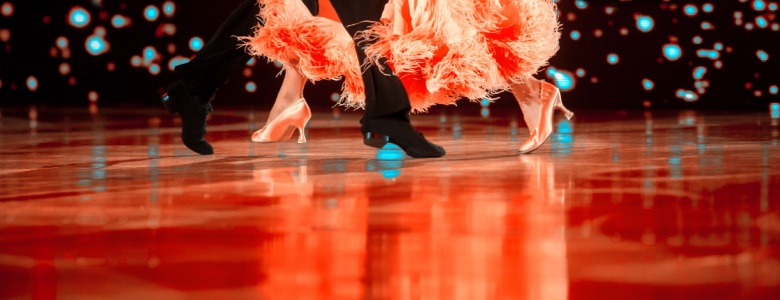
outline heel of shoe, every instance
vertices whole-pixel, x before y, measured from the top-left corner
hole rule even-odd
[[[299,136],[298,143],[305,143],[307,142],[304,129],[310,118],[310,116],[306,118],[305,119],[301,124],[294,125],[296,126],[294,127],[298,130]]]
[[[311,113],[310,109],[306,103],[304,102],[305,111],[304,111],[306,116],[301,123],[293,125],[297,128],[299,135],[298,143],[305,143],[307,142],[304,130],[310,119],[312,114]]]
[[[368,132],[364,134],[364,145],[375,148],[380,149],[384,147],[388,142],[389,144],[389,136],[387,136],[370,132]]]
[[[172,100],[169,94],[167,93],[166,93],[161,96],[161,100],[166,108],[170,114],[175,114],[177,111],[174,106],[172,102]]]
[[[569,120],[574,116],[574,113],[569,110],[562,104],[562,100],[559,92],[557,96],[555,101],[554,108],[561,111],[565,114],[566,119]]]
[[[304,133],[304,128],[302,127],[297,127],[297,128],[299,135],[298,143],[305,143],[307,142],[306,137]]]

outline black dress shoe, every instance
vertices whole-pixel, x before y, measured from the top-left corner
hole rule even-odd
[[[167,89],[167,93],[162,96],[162,102],[171,114],[178,112],[182,122],[182,131],[181,135],[184,145],[194,152],[203,155],[210,155],[214,153],[213,147],[204,139],[206,132],[206,122],[208,114],[213,111],[210,103],[202,104],[198,103],[187,91],[183,82],[181,80],[173,82]]]
[[[445,149],[428,141],[422,134],[414,129],[409,123],[403,122],[399,122],[394,126],[388,127],[388,129],[382,130],[382,133],[375,131],[364,129],[364,144],[371,147],[377,148],[381,148],[390,143],[397,145],[406,152],[407,155],[414,158],[433,158],[445,156],[446,152]]]

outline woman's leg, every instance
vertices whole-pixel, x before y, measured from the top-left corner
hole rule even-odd
[[[277,115],[285,109],[293,104],[298,100],[303,98],[303,90],[307,79],[293,68],[287,67],[285,70],[285,74],[284,79],[268,118],[269,122],[275,119]]]

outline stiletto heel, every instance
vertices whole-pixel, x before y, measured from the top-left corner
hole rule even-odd
[[[307,121],[308,123],[308,119],[302,124],[304,125],[296,126],[296,127],[298,131],[299,135],[298,143],[305,143],[307,142],[306,137],[304,131],[305,125]]]
[[[574,113],[567,109],[562,103],[560,92],[556,93],[555,108],[556,109],[562,112],[563,112],[566,119],[569,120],[574,116]]]
[[[251,139],[255,142],[262,143],[282,142],[290,139],[297,129],[299,133],[298,143],[306,143],[306,138],[304,132],[305,126],[311,117],[311,112],[309,107],[302,97],[292,105],[286,108],[273,120],[267,123],[264,127],[253,134]]]
[[[561,96],[560,90],[552,84],[543,81],[532,79],[528,80],[534,80],[539,82],[539,88],[538,92],[540,105],[528,105],[524,106],[522,101],[520,103],[524,114],[535,114],[525,119],[539,120],[537,124],[528,124],[531,134],[527,140],[522,144],[518,150],[522,154],[527,154],[533,152],[544,144],[551,136],[553,129],[553,119],[554,111],[558,110],[562,111],[567,119],[571,119],[574,114],[563,106]],[[527,107],[539,108],[537,110],[523,109]],[[537,92],[531,87],[527,87],[526,90]],[[529,82],[524,84],[531,84]]]

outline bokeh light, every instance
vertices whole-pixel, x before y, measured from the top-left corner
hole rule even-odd
[[[69,45],[69,41],[67,37],[63,36],[56,38],[56,44],[60,49],[64,49],[68,47]]]
[[[572,40],[579,40],[581,36],[580,32],[576,30],[573,30],[570,35]]]
[[[70,25],[77,28],[83,28],[89,25],[91,18],[90,12],[81,7],[77,6],[72,8],[69,14],[68,20]]]
[[[645,91],[650,91],[654,89],[655,85],[655,83],[651,80],[646,78],[642,80],[642,85]]]
[[[8,2],[4,2],[0,7],[0,13],[5,17],[9,17],[13,15],[14,11],[14,7],[12,3]]]
[[[698,13],[698,9],[695,5],[691,4],[687,4],[682,8],[686,16],[692,17],[696,16]]]
[[[252,81],[245,83],[245,90],[250,93],[253,93],[257,91],[257,84]]]
[[[163,14],[168,18],[172,18],[174,15],[176,10],[176,6],[174,2],[172,1],[165,1],[162,6]]]
[[[147,21],[152,22],[156,21],[159,17],[160,16],[160,12],[158,8],[157,7],[153,5],[148,5],[144,10],[144,16]]]
[[[682,56],[682,50],[680,46],[676,44],[667,44],[663,46],[663,54],[667,59],[671,61],[675,61],[679,60]]]
[[[619,57],[618,55],[614,53],[611,53],[607,55],[607,61],[610,65],[614,65],[618,63],[619,63]]]
[[[10,30],[6,29],[0,29],[0,41],[4,42],[8,42],[11,38],[11,34]]]
[[[59,70],[60,74],[64,76],[64,75],[68,75],[70,73],[71,69],[70,65],[67,63],[62,63],[61,65],[60,63]]]
[[[587,100],[612,97],[625,99],[641,91],[645,98],[629,100],[655,107],[696,102],[702,105],[733,103],[755,106],[777,101],[779,77],[774,75],[779,65],[772,56],[778,51],[772,39],[780,29],[777,18],[778,0],[694,1],[663,1],[650,5],[640,5],[640,1],[603,1],[555,0],[564,34],[559,52],[542,75],[566,92],[570,92],[575,105],[587,105]],[[74,86],[72,95],[86,95],[90,90],[99,93],[102,103],[116,97],[108,86],[104,87],[89,78],[97,78],[115,70],[114,76],[161,76],[154,81],[144,80],[163,86],[177,66],[189,62],[195,52],[201,51],[206,41],[198,35],[210,32],[196,27],[197,18],[177,15],[177,1],[169,0],[109,3],[105,1],[92,0],[81,3],[65,4],[59,13],[34,17],[34,22],[53,32],[42,35],[41,44],[36,46],[46,57],[30,57],[27,61],[41,61],[42,69],[21,74],[27,67],[0,74],[0,80],[5,83],[4,92],[29,90],[28,76],[35,78],[34,88],[41,99],[44,92],[52,93],[66,84]],[[18,44],[27,40],[29,26],[19,22],[32,13],[22,9],[18,1],[2,1],[0,12],[4,17],[14,17],[0,25],[0,50],[11,59],[29,46]],[[233,89],[243,93],[250,92],[252,87],[271,79],[282,66],[278,61],[267,64],[253,57],[242,71],[245,81]],[[336,89],[332,85],[320,94],[329,99]],[[142,73],[125,72],[126,68],[138,68]],[[748,90],[741,86],[746,82],[752,82]],[[317,91],[324,86],[309,87]]]
[[[36,92],[37,91],[39,87],[39,83],[37,78],[34,76],[29,76],[26,81],[26,83],[28,90],[32,92]]]
[[[692,91],[682,89],[678,89],[676,93],[676,96],[681,99],[687,102],[694,102],[698,100],[699,98],[698,94]]]
[[[574,89],[576,85],[576,80],[572,73],[564,70],[559,70],[553,67],[549,67],[547,70],[547,76],[553,80],[557,87],[563,91],[570,91]]]
[[[190,59],[182,56],[174,56],[169,62],[168,66],[170,71],[174,71],[177,66],[184,64],[190,61]]]
[[[195,52],[200,51],[204,45],[204,44],[203,40],[199,37],[194,37],[190,39],[189,44],[190,49]]]
[[[103,37],[97,35],[93,35],[88,37],[85,44],[88,53],[94,56],[98,56],[107,52],[109,48],[108,42],[103,39]]]
[[[699,80],[703,79],[707,72],[707,68],[702,66],[698,66],[700,67],[696,67],[693,72],[693,77],[694,79]]]
[[[762,50],[758,50],[756,53],[756,56],[763,62],[767,62],[769,59],[769,55],[766,51]]]
[[[636,25],[639,30],[646,33],[652,31],[655,25],[653,18],[649,16],[645,15],[640,15],[636,17]]]
[[[116,14],[112,17],[112,21],[111,22],[113,27],[116,28],[125,28],[130,26],[132,22],[131,19],[125,16]]]
[[[99,94],[95,91],[90,91],[88,94],[88,100],[93,103],[97,102],[99,98]]]

